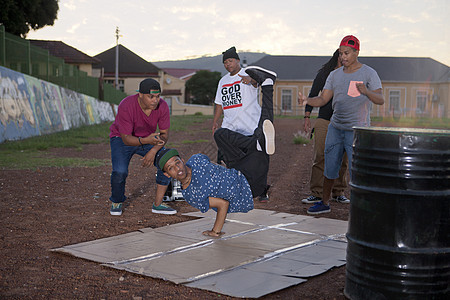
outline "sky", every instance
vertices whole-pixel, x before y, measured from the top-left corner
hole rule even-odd
[[[286,0],[282,1],[254,0],[231,0],[225,1],[203,0],[130,0],[122,1],[100,0],[60,0],[57,20],[54,24],[28,33],[28,39],[59,40],[89,55],[94,56],[116,45],[116,26],[120,32],[119,43],[150,62],[187,59],[220,54],[231,46],[235,46],[239,51],[262,52],[273,55],[306,55],[331,56],[343,37],[350,34],[355,35],[361,42],[360,56],[429,57],[450,66],[450,0],[371,0],[349,1],[323,0]]]

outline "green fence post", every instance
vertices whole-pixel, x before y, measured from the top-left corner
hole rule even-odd
[[[0,39],[1,43],[0,58],[0,63],[1,65],[6,66],[6,49],[5,32],[5,27],[2,25],[0,25]]]
[[[31,55],[31,50],[30,43],[31,42],[27,41],[27,48],[28,64],[28,75],[32,76],[32,72]]]
[[[49,76],[50,70],[50,54],[48,50],[47,52],[47,81],[51,81],[49,80],[50,78],[50,74]]]

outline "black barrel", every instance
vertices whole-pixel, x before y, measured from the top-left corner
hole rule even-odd
[[[450,130],[375,127],[357,128],[354,132],[349,229],[347,233],[348,238],[345,295],[351,299],[450,299]]]

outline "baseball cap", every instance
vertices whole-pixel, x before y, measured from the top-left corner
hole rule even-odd
[[[340,44],[340,46],[347,46],[351,48],[355,49],[359,51],[360,49],[360,43],[358,39],[354,36],[352,35],[348,35],[343,38]]]
[[[139,89],[140,90],[135,90],[138,92],[144,94],[149,94],[151,93],[156,94],[161,92],[161,88],[159,82],[151,78],[147,78],[140,82]],[[150,91],[153,90],[153,92]]]
[[[176,149],[164,148],[157,153],[157,154],[155,159],[156,163],[160,168],[162,170],[169,159],[175,156],[179,156],[179,154],[177,150]]]

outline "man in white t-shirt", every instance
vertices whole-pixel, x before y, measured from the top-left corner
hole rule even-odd
[[[258,102],[258,90],[256,82],[252,79],[252,84],[246,84],[242,81],[242,77],[248,76],[240,66],[240,60],[235,48],[233,47],[223,53],[223,63],[225,68],[229,73],[222,77],[218,85],[215,101],[215,112],[213,124],[213,132],[218,128],[223,127],[248,136],[252,135],[257,127],[261,112],[261,108]],[[218,121],[223,112],[224,118],[220,127]]]
[[[244,162],[243,157],[243,152],[241,159],[237,159],[239,151],[248,147],[235,142],[226,144],[222,141],[227,141],[235,137],[234,133],[249,137],[258,134],[256,131],[261,118],[261,107],[258,102],[258,85],[257,81],[251,78],[240,65],[240,59],[234,46],[222,53],[224,66],[229,73],[222,77],[218,85],[215,101],[215,111],[212,130],[213,130],[215,140],[224,161],[229,168],[244,169],[243,165],[249,164],[253,165],[253,161],[262,170],[266,170],[263,178],[264,186],[262,193],[253,196],[259,196],[259,200],[264,202],[268,200],[267,189],[268,191],[267,178],[267,173],[269,165],[269,155],[274,153],[274,140],[267,139],[265,145],[256,144],[260,153],[255,153],[252,157],[252,162]],[[276,73],[258,68],[267,74],[276,78]],[[219,118],[224,115],[221,128],[226,130],[219,130]],[[270,123],[271,128],[265,128],[269,131],[274,131],[272,123]],[[271,107],[271,115],[269,119],[273,120],[273,107]],[[273,98],[271,92],[266,92],[266,95],[270,95],[270,100]],[[259,128],[264,128],[264,126],[259,126]]]

